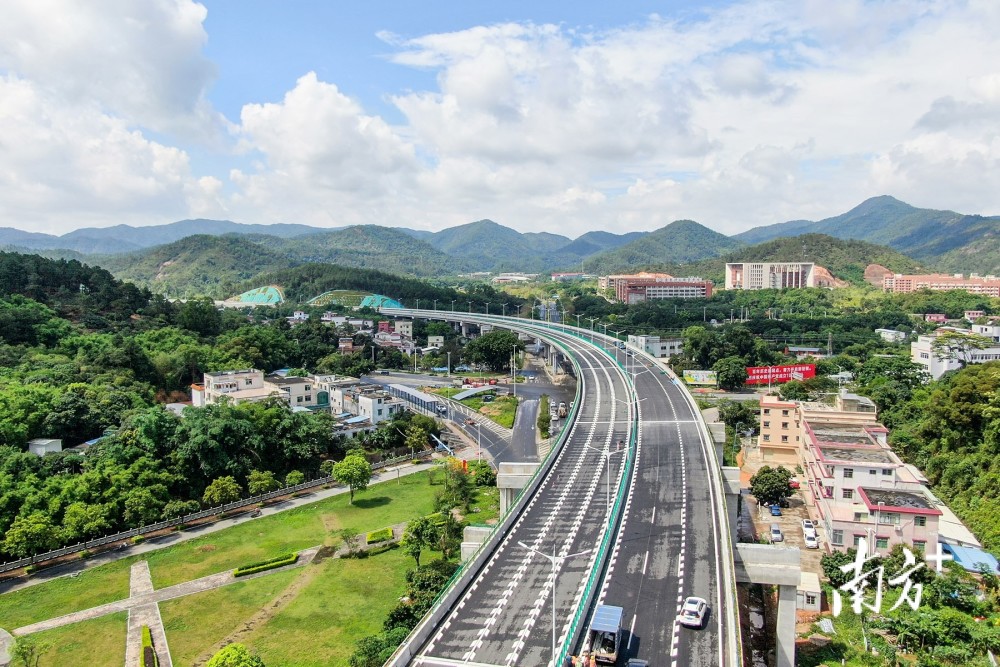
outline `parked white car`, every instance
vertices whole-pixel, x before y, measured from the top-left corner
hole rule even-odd
[[[818,538],[815,533],[805,533],[804,538],[804,544],[807,549],[819,549],[819,542]]]

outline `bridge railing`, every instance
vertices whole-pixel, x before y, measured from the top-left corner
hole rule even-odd
[[[563,425],[557,440],[542,463],[518,494],[508,510],[469,560],[456,572],[435,600],[429,611],[385,664],[385,667],[402,667],[409,664],[423,645],[432,635],[438,626],[498,547],[502,537],[507,534],[554,465],[565,445],[581,402],[581,386],[578,382],[573,407]],[[555,341],[551,342],[568,355],[568,350],[561,344]]]

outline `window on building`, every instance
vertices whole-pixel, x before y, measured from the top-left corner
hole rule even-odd
[[[788,441],[788,436],[786,435],[782,435],[781,438],[781,442],[783,443],[787,443]]]
[[[879,523],[887,525],[898,525],[900,522],[900,515],[897,513],[892,513],[884,512],[880,514]]]
[[[783,429],[788,429],[789,423],[787,422],[782,422],[781,427]]]
[[[787,417],[789,413],[789,411],[787,410],[782,410],[782,415],[783,417]]]
[[[384,415],[383,414],[383,410],[382,409],[378,409],[377,411],[377,415],[380,416]]]
[[[831,531],[831,540],[832,544],[837,545],[843,545],[843,529],[835,529]]]
[[[891,476],[893,473],[892,469],[888,468],[884,468],[881,472],[883,476]]]
[[[926,547],[926,541],[919,541],[915,540],[913,543],[914,550],[920,553],[925,553]]]
[[[768,421],[764,421],[763,423],[763,427],[765,428],[769,428],[770,426],[770,422]]]
[[[875,469],[869,469],[869,474],[871,475],[875,475],[877,474],[877,470]]]
[[[807,605],[815,605],[817,601],[816,595],[810,593],[806,593],[805,598]]]
[[[304,391],[311,391],[311,386],[307,384],[304,389],[306,390]]]
[[[852,468],[845,468],[843,472],[843,477],[846,479],[853,478],[853,472],[854,472]]]
[[[853,537],[853,546],[856,548],[860,546],[860,540],[866,536],[863,535],[855,534]]]
[[[825,498],[832,498],[833,496],[833,487],[829,486],[823,486],[823,494]]]
[[[764,434],[763,437],[763,439],[765,442],[769,442],[770,440],[770,435],[768,434]]]
[[[888,548],[888,537],[876,537],[876,548],[880,549],[884,549]]]
[[[853,499],[854,493],[853,489],[843,489],[842,491],[842,495],[843,499]]]
[[[862,522],[866,521],[868,517],[866,513],[860,512],[855,512],[854,515],[854,522]]]
[[[301,396],[296,397],[296,403],[302,403],[303,401],[303,397]]]
[[[769,415],[770,414],[770,410],[769,408],[765,408],[763,411],[764,416],[765,415]]]
[[[245,386],[252,386],[253,382],[254,381],[250,378],[246,378],[248,379],[245,379]]]
[[[927,522],[926,516],[917,516],[914,520],[915,526],[921,527],[925,527]]]
[[[309,402],[312,400],[312,396],[309,394],[308,393],[305,397],[305,401]]]

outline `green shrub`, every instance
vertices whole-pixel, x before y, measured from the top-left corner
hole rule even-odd
[[[150,629],[148,626],[143,625],[141,629],[142,657],[141,655],[141,667],[158,667],[159,663],[153,647]]]
[[[393,531],[391,527],[387,527],[382,529],[367,533],[366,538],[366,543],[370,544],[387,541],[393,538]]]
[[[29,565],[24,568],[25,574],[30,575],[38,571],[39,567],[36,565]]]
[[[364,554],[366,557],[378,555],[398,548],[398,543],[387,543],[372,548],[365,551],[359,552],[359,554]]]
[[[131,540],[134,545],[140,544],[147,540],[146,539],[145,537],[141,535],[136,535],[138,536],[134,536]]]
[[[93,551],[85,549],[78,553],[81,560],[86,559],[93,555]]]
[[[285,554],[263,561],[240,567],[234,570],[234,577],[244,576],[296,563],[298,558],[298,553]]]

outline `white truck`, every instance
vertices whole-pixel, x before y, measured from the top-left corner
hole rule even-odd
[[[616,664],[622,636],[622,630],[623,608],[610,605],[598,605],[594,611],[584,648],[599,664]]]

